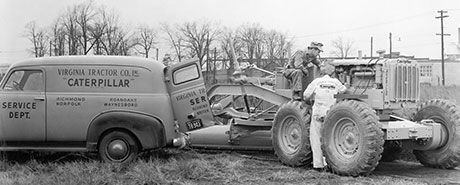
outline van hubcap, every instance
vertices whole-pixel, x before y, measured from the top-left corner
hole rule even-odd
[[[119,139],[115,139],[109,143],[107,150],[108,157],[112,159],[112,160],[119,161],[123,160],[128,156],[129,150],[128,144],[124,141]]]

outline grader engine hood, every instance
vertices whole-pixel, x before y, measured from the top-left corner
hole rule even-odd
[[[336,73],[340,81],[349,85],[349,91],[353,94],[364,95],[368,98],[362,100],[371,105],[372,108],[381,110],[384,109],[399,109],[405,107],[414,107],[419,100],[420,93],[419,78],[420,73],[418,65],[416,61],[401,59],[344,59],[331,62],[336,68]]]

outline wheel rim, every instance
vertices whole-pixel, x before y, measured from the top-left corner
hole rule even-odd
[[[441,125],[441,135],[442,135],[439,147],[437,149],[442,148],[446,145],[448,140],[449,140],[449,131],[447,127],[446,126],[446,122],[442,117],[436,116],[432,116],[428,119],[432,119],[434,122],[442,124]]]
[[[107,147],[106,153],[107,157],[113,161],[122,161],[126,159],[129,155],[129,145],[125,140],[119,139],[115,139],[111,141],[110,141]]]
[[[342,156],[346,158],[352,158],[357,152],[359,148],[360,138],[359,130],[355,121],[351,119],[347,118],[343,118],[338,121],[333,130],[332,139],[333,142],[332,145],[338,153]]]
[[[280,135],[281,141],[281,148],[289,155],[293,154],[298,151],[299,148],[301,144],[301,128],[300,121],[294,116],[289,116],[284,119],[282,123]]]

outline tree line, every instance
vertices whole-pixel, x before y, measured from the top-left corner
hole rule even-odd
[[[113,10],[110,10],[104,6],[96,6],[92,0],[87,2],[67,7],[64,12],[55,19],[51,25],[47,26],[38,26],[35,20],[30,22],[25,26],[25,36],[29,39],[32,44],[30,51],[32,55],[36,57],[51,56],[76,55],[86,55],[90,53],[97,55],[133,55],[134,52],[140,53],[148,57],[148,52],[154,45],[158,37],[157,32],[149,26],[141,25],[133,29],[123,25],[120,20],[119,13]]]
[[[172,60],[181,61],[185,59],[196,57],[202,62],[211,55],[210,51],[216,49],[219,58],[230,58],[230,40],[231,38],[238,56],[249,59],[272,58],[282,58],[291,45],[285,33],[274,30],[264,29],[260,24],[252,23],[245,24],[233,30],[206,20],[187,22],[177,24],[161,23],[156,27],[144,24],[133,27],[129,27],[122,23],[118,12],[96,4],[92,1],[69,6],[49,26],[40,26],[34,21],[29,22],[25,27],[25,37],[31,42],[30,53],[35,57],[73,55],[139,55],[149,58],[152,50],[156,48],[159,42],[165,42],[171,47],[171,51],[166,57]]]
[[[132,27],[122,23],[118,12],[105,6],[95,4],[93,0],[69,6],[49,26],[40,26],[34,21],[29,22],[25,27],[25,37],[31,42],[30,53],[35,57],[73,55],[135,55],[149,58],[154,49],[158,47],[159,42],[163,42],[170,46],[170,52],[165,55],[163,61],[180,61],[195,57],[202,63],[208,58],[217,57],[231,60],[230,46],[232,42],[237,56],[246,59],[280,59],[288,57],[287,51],[292,48],[292,40],[288,38],[287,34],[274,29],[270,30],[263,28],[259,23],[247,23],[233,29],[205,20],[186,22],[177,24],[161,23],[157,26],[142,24]]]

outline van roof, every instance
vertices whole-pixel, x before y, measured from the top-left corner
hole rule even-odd
[[[11,67],[34,66],[57,65],[112,65],[129,66],[133,66],[142,67],[155,70],[159,70],[163,71],[165,67],[162,63],[155,60],[137,57],[119,56],[60,56],[56,57],[46,57],[29,59],[18,62],[12,65]]]

